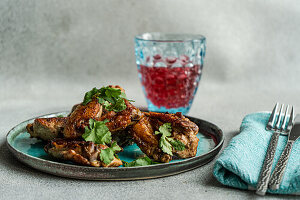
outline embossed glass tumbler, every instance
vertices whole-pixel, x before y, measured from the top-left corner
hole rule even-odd
[[[143,90],[145,94],[149,110],[157,112],[168,112],[172,113],[181,112],[184,114],[188,113],[196,93],[201,76],[203,64],[203,60],[205,55],[205,37],[200,35],[188,34],[175,34],[153,33],[145,33],[135,37],[135,48],[136,62],[138,69],[139,76],[141,81]]]

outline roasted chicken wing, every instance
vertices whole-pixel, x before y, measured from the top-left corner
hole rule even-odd
[[[132,127],[132,134],[134,142],[138,145],[142,152],[144,152],[148,157],[152,158],[157,161],[164,162],[169,162],[172,158],[171,156],[163,152],[159,147],[159,136],[154,134],[154,130],[155,131],[153,126],[150,122],[150,118],[148,116],[144,116],[141,120]]]
[[[183,143],[185,147],[184,150],[176,150],[172,147],[172,153],[180,158],[185,158],[194,157],[197,152],[197,148],[199,139],[197,137],[198,130],[198,126],[180,113],[172,114],[157,113],[153,112],[145,113],[145,116],[137,123],[133,126],[132,131],[133,138],[135,142],[145,154],[157,161],[164,162],[169,162],[172,158],[172,156],[168,154],[163,152],[159,145],[160,135],[153,134],[160,129],[158,128],[165,123],[170,123],[172,128],[172,133],[171,138],[179,141]]]
[[[122,165],[122,161],[119,159],[115,157],[113,161],[109,164],[108,165],[101,161],[99,155],[102,149],[104,149],[108,148],[108,146],[99,144],[94,144],[93,142],[89,142],[72,140],[60,139],[55,139],[57,140],[53,140],[44,147],[44,150],[50,155],[58,159],[71,161],[78,164],[83,165],[97,167],[117,167],[121,165]]]
[[[85,131],[85,127],[89,125],[89,119],[93,119],[98,121],[109,120],[106,124],[109,129],[112,133],[113,139],[120,140],[121,143],[126,144],[129,142],[131,136],[128,133],[129,128],[127,127],[132,125],[141,118],[142,114],[143,115],[141,111],[130,103],[128,100],[124,99],[126,109],[122,111],[118,112],[112,111],[108,111],[98,102],[97,98],[95,98],[85,105],[83,103],[73,106],[72,110],[68,117],[60,118],[40,118],[36,119],[34,123],[27,125],[27,129],[31,136],[45,140],[49,140],[60,137],[66,138],[73,139],[81,138]],[[124,92],[124,89],[119,86],[111,86],[109,87],[117,88]],[[126,139],[126,142],[121,140]]]
[[[77,105],[75,109],[70,114],[67,119],[67,121],[64,128],[63,134],[64,138],[71,138],[75,139],[81,137],[85,130],[85,127],[89,125],[89,119],[99,120],[102,114],[103,107],[98,101],[95,97],[93,100],[85,105],[81,104]]]
[[[28,124],[26,128],[31,137],[38,138],[44,140],[51,140],[51,139],[63,137],[63,132],[67,119],[66,117],[55,117],[51,118],[39,118],[35,119],[33,123],[29,124]]]

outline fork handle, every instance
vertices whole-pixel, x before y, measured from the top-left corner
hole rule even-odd
[[[278,141],[280,133],[278,132],[274,132],[272,135],[271,140],[268,147],[267,152],[260,175],[256,191],[256,194],[261,195],[265,195],[266,192],[268,188],[268,183],[270,178],[273,160],[274,160],[274,156],[275,154]]]
[[[269,187],[273,190],[274,190],[278,189],[283,178],[283,177],[287,163],[289,158],[294,141],[288,140],[288,141],[285,147],[273,172],[269,183]]]

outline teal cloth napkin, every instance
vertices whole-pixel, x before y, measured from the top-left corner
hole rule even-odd
[[[268,146],[272,133],[264,129],[269,119],[270,113],[264,112],[248,114],[243,120],[240,129],[240,133],[233,138],[217,160],[214,167],[214,175],[218,181],[225,185],[242,189],[255,190]],[[278,190],[268,190],[269,193],[286,194],[300,194],[300,139],[294,143],[282,182]],[[275,162],[273,162],[273,171],[287,141],[287,136],[280,136],[275,156]]]

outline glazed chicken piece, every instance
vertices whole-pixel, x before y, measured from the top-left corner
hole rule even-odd
[[[162,162],[169,162],[172,158],[171,156],[163,152],[159,147],[159,136],[154,134],[154,129],[150,122],[150,118],[146,116],[144,116],[141,120],[132,127],[132,134],[134,142],[138,145],[142,152],[144,152],[148,157],[152,158],[157,161]]]
[[[133,126],[132,131],[133,138],[135,142],[140,148],[148,157],[152,158],[157,161],[162,162],[168,162],[172,160],[172,156],[168,154],[163,152],[159,146],[160,135],[153,134],[160,129],[158,128],[165,123],[170,123],[172,128],[172,133],[171,138],[181,141],[185,145],[185,149],[181,151],[172,148],[172,153],[180,158],[185,158],[194,157],[197,152],[197,148],[199,139],[197,137],[198,130],[198,126],[180,113],[172,114],[157,113],[153,112],[144,113],[145,116],[137,123]]]
[[[102,121],[108,118],[109,122],[106,123],[106,125],[112,133],[115,132],[126,129],[129,126],[134,124],[139,120],[140,120],[143,114],[140,110],[131,104],[128,100],[124,99],[125,103],[127,108],[124,110],[119,112],[109,111],[104,110],[103,114],[99,120]]]
[[[89,119],[94,119],[98,121],[102,121],[106,119],[110,121],[106,123],[106,125],[112,133],[112,135],[125,129],[129,126],[135,123],[141,118],[142,112],[137,108],[131,104],[128,100],[124,99],[125,103],[127,107],[125,110],[119,112],[109,111],[105,110],[101,104],[99,104],[97,99],[95,99],[86,105],[81,104],[76,107],[73,112],[69,115],[63,134],[65,138],[79,138],[85,132],[85,127],[89,125]]]
[[[26,128],[29,133],[32,137],[38,138],[47,141],[56,138],[71,138],[75,139],[81,137],[85,130],[85,126],[89,125],[89,119],[99,120],[101,116],[102,112],[102,105],[99,104],[97,99],[94,99],[86,105],[80,104],[76,105],[76,107],[73,112],[72,111],[68,117],[39,118],[35,119],[34,123],[28,124]]]
[[[33,123],[27,125],[26,128],[31,137],[38,138],[44,140],[49,140],[62,137],[63,132],[67,119],[66,117],[55,117],[51,118],[41,118],[35,119]]]
[[[51,118],[50,122],[47,118],[42,118],[36,119],[34,123],[27,125],[27,129],[31,136],[45,140],[50,140],[59,137],[74,139],[80,138],[85,131],[85,127],[89,125],[89,119],[93,119],[98,121],[109,120],[106,124],[109,129],[112,133],[113,139],[121,142],[124,144],[128,144],[130,137],[128,137],[128,131],[124,131],[125,129],[128,130],[128,126],[130,126],[140,119],[143,114],[140,110],[131,104],[128,100],[124,99],[127,108],[120,112],[109,111],[105,110],[103,106],[99,103],[97,98],[95,98],[85,105],[81,104],[77,104],[73,106],[72,110],[68,117],[63,118]],[[119,86],[111,86],[109,87],[117,88],[124,92],[124,89]],[[126,139],[126,142],[121,140]]]
[[[64,138],[71,138],[73,139],[80,138],[85,131],[85,127],[89,125],[89,119],[99,120],[102,114],[103,108],[104,107],[100,104],[96,98],[93,99],[93,100],[85,105],[81,104],[77,105],[74,110],[70,114],[67,119],[67,121],[64,128],[63,135]]]
[[[99,155],[102,149],[104,149],[108,148],[108,146],[100,144],[95,144],[92,142],[78,141],[74,140],[60,139],[55,139],[57,140],[53,140],[47,144],[44,148],[45,152],[57,159],[71,161],[78,164],[83,165],[97,167],[117,167],[121,165],[122,165],[122,161],[119,159],[115,157],[113,161],[109,164],[108,165],[101,161]]]

